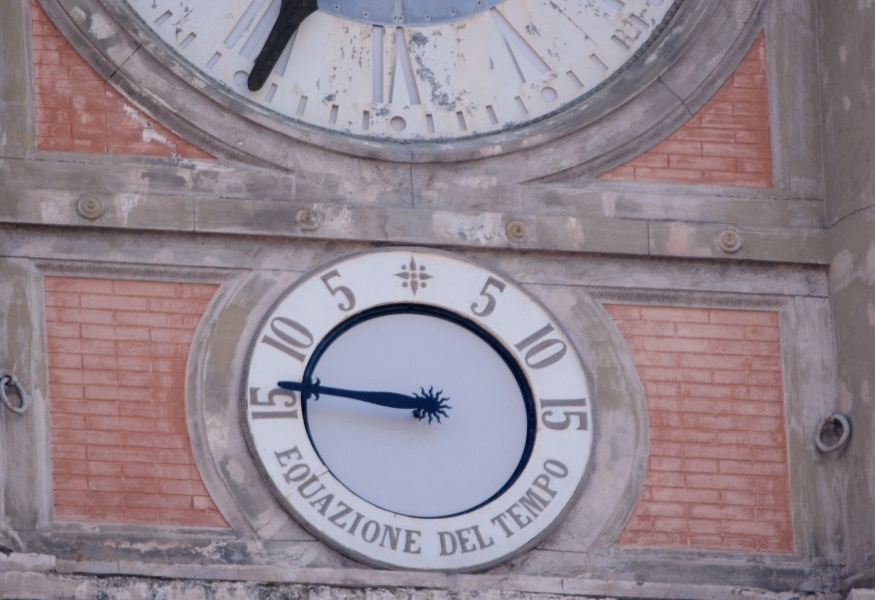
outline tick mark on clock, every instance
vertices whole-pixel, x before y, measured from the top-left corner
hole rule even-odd
[[[154,21],[154,25],[159,27],[169,19],[172,17],[172,12],[168,10],[163,13]]]
[[[627,52],[631,49],[627,42],[618,36],[614,34],[611,39],[615,44],[625,52]]]
[[[590,60],[595,64],[598,69],[604,73],[608,71],[608,66],[594,53],[590,56]]]
[[[523,100],[520,96],[516,96],[514,99],[517,106],[521,114],[524,116],[530,114]]]
[[[221,58],[222,54],[219,52],[215,52],[206,65],[208,70],[212,70]]]
[[[182,41],[180,44],[180,49],[186,49],[197,37],[195,33],[189,33]]]

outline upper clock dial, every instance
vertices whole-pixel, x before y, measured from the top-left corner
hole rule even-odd
[[[557,112],[588,94],[625,66],[653,37],[681,0],[451,0],[435,3],[377,0],[125,0],[146,26],[210,82],[267,110],[280,118],[360,137],[399,141],[435,141],[471,137],[514,129]]]

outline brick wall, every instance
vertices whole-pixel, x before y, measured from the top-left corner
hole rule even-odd
[[[771,187],[772,174],[764,36],[760,35],[730,78],[693,118],[663,141],[642,155],[602,175],[601,179],[612,180],[713,184],[759,187]]]
[[[195,464],[186,425],[184,401],[185,367],[193,332],[217,286],[102,279],[47,277],[45,283],[47,322],[55,520],[66,521],[227,526],[209,496]]]
[[[128,102],[85,62],[54,26],[36,0],[31,0],[32,14],[36,138],[37,150],[198,158],[210,158],[210,155],[189,143],[148,117]]]
[[[680,547],[791,553],[793,548],[778,320],[776,312],[610,305],[606,308],[615,319],[630,348],[643,383],[649,418],[651,451],[642,495],[618,543],[637,546]]]

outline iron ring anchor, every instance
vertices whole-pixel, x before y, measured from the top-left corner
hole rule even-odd
[[[26,412],[29,407],[29,399],[25,391],[16,377],[12,374],[8,372],[0,372],[0,401],[10,411],[16,414],[22,414]],[[14,389],[15,394],[18,396],[19,402],[18,407],[10,400],[7,394],[7,387]]]

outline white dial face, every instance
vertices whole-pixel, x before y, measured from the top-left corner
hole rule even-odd
[[[681,0],[448,0],[432,3],[370,0],[124,0],[148,28],[206,80],[273,113],[276,117],[364,138],[401,141],[435,141],[472,137],[514,129],[555,113],[575,103],[615,75],[651,41],[674,12]],[[253,85],[253,68],[260,57],[269,63]]]
[[[317,401],[307,401],[305,415],[311,439],[323,462],[346,487],[367,501],[393,512],[416,517],[441,517],[464,512],[485,503],[511,482],[527,453],[533,437],[533,418],[528,386],[518,365],[502,358],[493,344],[449,313],[423,312],[420,305],[398,305],[386,315],[383,307],[374,317],[347,328],[326,346],[324,353],[311,359],[312,373],[306,375],[336,387],[352,390],[383,390],[424,395],[433,392],[447,399],[447,409],[426,427],[413,422],[412,410],[393,409],[326,393]]]
[[[309,275],[284,294],[264,320],[252,342],[243,399],[245,429],[252,452],[280,501],[305,527],[335,548],[374,565],[431,570],[471,570],[490,566],[538,542],[569,506],[583,481],[592,448],[592,406],[586,372],[570,341],[544,307],[506,278],[453,256],[415,250],[388,250],[354,256]]]

